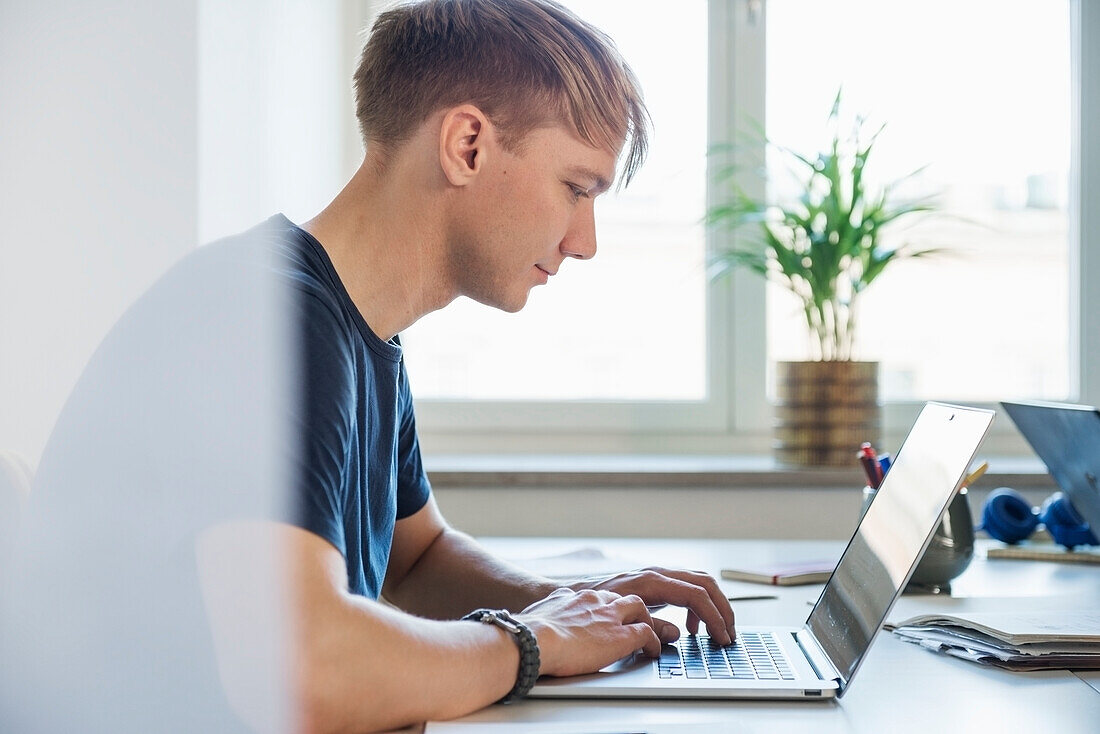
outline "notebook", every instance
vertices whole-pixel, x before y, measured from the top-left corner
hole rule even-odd
[[[659,661],[636,653],[594,674],[562,678],[542,677],[530,693],[531,697],[597,698],[730,698],[819,700],[843,696],[925,549],[962,480],[993,419],[994,411],[929,402],[920,412],[885,479],[802,628],[738,627],[736,644],[722,648],[703,636],[684,635],[674,644],[664,646]]]
[[[1073,507],[1095,532],[1100,528],[1100,419],[1100,412],[1093,406],[1053,403],[1024,403],[1002,402],[1003,407],[1044,464]]]
[[[1100,546],[1090,546],[1078,547],[1071,551],[1063,546],[1050,542],[1038,542],[1024,541],[1016,545],[997,546],[989,547],[986,552],[987,558],[996,559],[1037,560],[1064,563],[1075,563],[1100,564]]]
[[[783,586],[824,583],[830,578],[835,564],[831,561],[813,561],[809,562],[782,564],[768,567],[735,569],[721,569],[720,575],[722,579]]]

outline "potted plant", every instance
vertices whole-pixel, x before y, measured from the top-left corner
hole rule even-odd
[[[791,163],[800,185],[796,196],[782,203],[757,200],[735,185],[729,199],[708,210],[708,224],[735,229],[737,244],[710,257],[710,277],[722,277],[735,268],[745,267],[783,285],[799,299],[811,342],[812,361],[777,363],[776,447],[779,460],[798,465],[852,465],[854,453],[862,441],[876,440],[878,431],[877,363],[854,361],[859,298],[890,264],[906,258],[925,256],[938,251],[884,243],[883,232],[900,221],[936,210],[930,198],[903,200],[895,194],[897,186],[920,170],[877,189],[869,185],[863,174],[882,127],[868,137],[864,132],[865,118],[857,117],[848,135],[841,133],[840,105],[842,95],[838,92],[828,118],[831,138],[825,149],[811,158],[765,141]]]

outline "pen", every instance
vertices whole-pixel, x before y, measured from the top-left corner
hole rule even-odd
[[[884,480],[885,476],[888,472],[892,464],[891,455],[888,453],[883,453],[877,456],[883,479]]]
[[[968,475],[964,480],[962,484],[963,487],[968,487],[985,473],[989,467],[988,462],[983,462],[979,467]]]
[[[876,457],[875,451],[871,443],[865,441],[861,446],[860,451],[857,455],[862,465],[868,480],[869,486],[874,489],[878,488],[882,480],[881,468]]]

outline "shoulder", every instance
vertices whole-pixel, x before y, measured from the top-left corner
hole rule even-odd
[[[345,350],[354,340],[354,326],[342,298],[338,281],[320,245],[303,230],[282,215],[276,215],[247,231],[204,245],[179,264],[178,277],[191,283],[200,281],[209,295],[236,310],[248,310],[260,306],[288,329],[286,336],[294,343],[318,340]]]

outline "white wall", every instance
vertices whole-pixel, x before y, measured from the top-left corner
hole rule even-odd
[[[347,150],[350,129],[355,129],[351,81],[356,52],[346,28],[345,3],[340,0],[232,0],[199,0],[199,240],[203,242],[243,230],[279,211],[298,222],[310,218],[328,203],[343,185],[359,158]]]
[[[152,3],[124,0],[39,2],[25,1],[0,3],[0,269],[0,444],[36,463],[55,417],[91,352],[120,313],[149,282],[194,243],[197,229],[196,110],[196,0],[174,0]]]
[[[55,418],[92,351],[125,308],[168,266],[199,243],[246,228],[278,211],[300,220],[317,212],[341,187],[355,158],[347,154],[352,118],[350,80],[355,52],[350,46],[342,0],[260,0],[62,1],[3,0],[0,4],[0,310],[0,447],[15,450],[36,465]]]
[[[848,540],[856,527],[862,500],[861,488],[749,486],[699,487],[579,487],[571,486],[530,488],[436,486],[433,490],[442,512],[453,526],[476,536],[695,538],[733,539],[760,538]],[[1025,484],[1013,483],[1036,507],[1055,489],[1044,474]],[[976,525],[991,487],[985,486],[970,491],[969,503]]]
[[[435,487],[435,496],[443,514],[454,527],[478,536],[648,537],[849,539],[855,528],[862,499],[861,489],[816,488],[809,490],[766,488],[697,487],[590,488],[572,487],[530,489]]]

